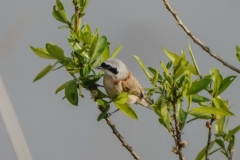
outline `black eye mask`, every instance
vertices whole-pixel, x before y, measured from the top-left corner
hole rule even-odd
[[[114,74],[115,74],[115,75],[119,73],[119,71],[115,68],[114,68],[110,65],[107,64],[103,62],[101,65],[101,67],[108,70]]]

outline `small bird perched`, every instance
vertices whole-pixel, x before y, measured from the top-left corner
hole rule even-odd
[[[110,58],[103,62],[98,68],[103,70],[105,74],[104,75],[103,82],[105,90],[109,97],[109,98],[113,99],[114,98],[121,93],[125,91],[126,92],[130,93],[128,96],[128,100],[127,104],[131,105],[132,104],[139,104],[149,109],[154,110],[154,109],[150,104],[145,98],[144,92],[140,84],[137,80],[128,69],[124,63],[118,59]]]

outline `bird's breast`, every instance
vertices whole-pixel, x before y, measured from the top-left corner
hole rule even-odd
[[[112,77],[105,75],[103,79],[103,81],[104,87],[106,92],[110,98],[113,98],[120,94],[122,91],[123,90],[121,85],[121,81],[118,81],[116,80]]]

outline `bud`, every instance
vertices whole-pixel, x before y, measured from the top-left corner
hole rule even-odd
[[[188,145],[187,141],[183,141],[179,144],[184,148]]]
[[[208,120],[206,123],[206,127],[210,129],[211,127],[212,129],[212,126],[209,122]]]

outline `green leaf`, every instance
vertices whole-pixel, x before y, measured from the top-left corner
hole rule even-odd
[[[225,110],[229,110],[229,107],[227,103],[221,99],[217,98],[213,98],[212,100],[214,104],[216,107],[216,108],[221,109],[221,108]]]
[[[220,148],[218,148],[209,153],[209,155],[210,155],[222,149]]]
[[[43,48],[35,48],[32,46],[30,46],[30,47],[35,54],[42,58],[47,59],[56,59],[50,55],[47,51],[48,50],[46,50]]]
[[[169,61],[166,66],[168,70],[172,65],[172,61]]]
[[[64,52],[62,49],[63,48],[58,47],[56,44],[50,42],[46,44],[46,49],[51,56],[57,59],[65,59]]]
[[[189,89],[188,88],[187,95],[191,95],[199,93],[201,91],[207,87],[211,81],[211,79],[209,78],[203,78],[203,79],[193,82]]]
[[[110,52],[109,45],[106,45],[104,50],[102,54],[101,61],[104,62],[105,60],[109,58],[110,54]]]
[[[53,10],[52,14],[56,20],[57,20],[63,23],[67,23],[68,17],[68,16],[64,9],[62,10],[56,10],[56,6],[54,4],[53,9]]]
[[[78,104],[78,98],[77,85],[75,80],[70,80],[72,81],[69,81],[65,88],[65,95],[69,102],[73,105],[77,106]]]
[[[103,119],[105,117],[108,112],[110,108],[110,105],[107,105],[100,115],[98,116],[97,121],[99,121]]]
[[[174,64],[174,67],[176,67],[179,62],[180,61],[182,57],[172,52],[171,52],[164,48],[161,49],[164,51],[164,52],[168,57]]]
[[[236,46],[236,50],[237,54],[236,52],[236,57],[240,62],[240,48],[237,44]]]
[[[91,68],[93,69],[97,67],[101,64],[101,60],[96,60],[91,63]]]
[[[43,69],[35,78],[33,82],[34,82],[42,78],[53,69],[53,66],[51,65],[49,65]]]
[[[99,116],[98,115],[97,121],[99,121],[105,117],[108,112],[110,108],[109,102],[106,101],[102,99],[97,99],[96,104],[97,102],[97,105],[105,107],[104,109]]]
[[[151,81],[152,85],[156,85],[158,78],[158,74],[159,76],[158,69],[155,74],[154,75],[154,76]]]
[[[84,9],[85,10],[87,6],[90,1],[91,0],[85,0],[84,3],[83,7],[80,8],[82,14],[83,11],[84,13]]]
[[[184,75],[184,73],[188,68],[190,63],[187,61],[183,62],[185,61],[181,61],[181,65],[174,73],[174,79],[176,79],[182,75],[183,73]]]
[[[187,108],[187,112],[188,112],[191,106],[192,102],[192,95],[186,97],[188,105]]]
[[[191,115],[197,118],[202,119],[211,119],[214,117],[210,114],[208,114],[199,112],[192,110],[188,113]]]
[[[164,126],[169,130],[171,129],[170,122],[171,122],[171,118],[169,114],[165,100],[162,100],[160,104],[159,102],[160,106],[158,106],[158,109],[160,107],[161,117],[163,121]]]
[[[195,68],[190,62],[187,70],[191,72],[191,73],[195,75],[199,75],[197,72],[196,68]]]
[[[145,74],[151,81],[152,77],[151,75],[150,75],[145,67],[145,66],[141,59],[137,56],[133,55],[136,60],[137,60]]]
[[[52,14],[55,19],[63,23],[66,23],[62,16],[61,15],[56,9],[56,8],[55,4],[53,7],[53,11]]]
[[[151,67],[148,67],[148,69],[154,76],[157,72],[158,74],[158,79],[161,80],[162,80],[162,76],[159,74],[158,70],[155,69]]]
[[[82,48],[73,38],[69,37],[67,38],[70,45],[72,49],[82,57],[84,57],[88,59],[89,57],[84,51]]]
[[[61,2],[60,0],[56,0],[56,3],[58,10],[63,10],[64,8],[64,7]]]
[[[42,78],[47,74],[57,65],[58,61],[53,65],[49,65],[42,70],[35,78],[33,81],[34,82]]]
[[[98,39],[98,33],[100,29],[100,27],[97,27],[97,28],[91,39],[91,44],[94,44],[92,43]]]
[[[216,97],[218,92],[219,87],[222,80],[222,78],[221,74],[220,74],[218,69],[214,68],[211,70],[213,70],[214,76],[214,85],[212,95],[214,97]]]
[[[205,149],[206,151],[206,145],[198,154],[196,158],[194,159],[197,160],[203,160],[206,154]],[[210,144],[210,149],[211,149],[215,142],[215,140],[213,140]]]
[[[88,76],[91,71],[91,68],[89,64],[86,64],[83,69],[83,76],[86,77]]]
[[[123,113],[132,118],[136,120],[138,120],[137,114],[135,112],[129,105],[125,104],[120,104],[116,102],[114,102],[114,103],[118,109],[120,109]]]
[[[62,26],[58,27],[58,29],[70,29],[70,27],[68,26]]]
[[[107,44],[107,38],[104,36],[102,36],[102,38],[101,36],[97,42],[96,46],[92,55],[90,59],[90,60],[94,60],[98,58],[102,53],[104,51],[105,47]]]
[[[203,102],[207,102],[211,101],[211,100],[203,96],[197,95],[199,94],[194,94],[192,97],[192,101],[198,103]]]
[[[236,76],[230,76],[226,77],[223,81],[221,81],[218,91],[217,95],[219,95],[228,88],[231,83],[235,80]]]
[[[67,23],[68,17],[68,16],[64,9],[64,8],[61,2],[59,1],[61,0],[56,0],[56,4],[58,9],[58,11],[63,19],[65,23],[66,21]]]
[[[128,99],[128,94],[125,92],[123,92],[117,96],[114,100],[114,102],[118,103],[119,104],[123,104],[127,103]]]
[[[195,59],[194,56],[194,55],[191,48],[189,41],[188,44],[188,49],[189,53],[191,56],[192,60],[194,64],[195,65],[191,67],[188,69],[193,68],[191,70],[195,70],[196,74],[196,75],[200,75],[200,72]],[[193,73],[194,71],[191,72]]]
[[[178,88],[181,88],[184,83],[186,79],[185,80],[186,74],[185,74],[182,76],[178,79],[177,78],[177,82],[176,80]]]
[[[85,36],[84,35],[85,44],[86,42],[89,46],[91,43],[91,41],[92,35],[90,26],[88,24],[84,24],[83,29],[82,29]]]
[[[91,86],[95,83],[100,79],[100,76],[96,76],[90,79],[85,80],[87,81],[83,81],[83,84],[81,85],[88,87],[86,86]]]
[[[182,106],[180,106],[177,114],[177,119],[178,117],[179,122],[184,123],[186,120],[187,116],[187,112],[185,112],[182,108]]]
[[[225,126],[226,122],[225,124],[226,117],[225,116],[221,116],[220,118],[216,120],[216,126],[215,124],[216,134],[219,135],[223,135],[224,134]]]
[[[224,150],[225,150],[225,146],[224,142],[220,139],[215,139],[215,142]]]
[[[165,64],[163,63],[165,62],[160,62],[160,64],[166,74],[169,75],[169,72]]]
[[[229,130],[228,134],[224,137],[224,140],[227,140],[238,132],[240,131],[240,125],[236,127],[232,130]]]
[[[68,81],[64,83],[56,89],[55,94],[56,94],[62,90],[65,89],[66,85],[71,81]]]
[[[191,79],[190,73],[186,72],[184,75],[184,80],[183,78],[182,82],[181,81],[179,85],[182,86],[182,94],[183,97],[186,96],[187,93],[191,85],[191,82],[190,77]],[[180,84],[182,83],[182,85]]]
[[[124,46],[125,45],[118,45],[113,53],[112,52],[111,58],[115,58]]]
[[[102,90],[97,89],[98,93],[98,98],[104,98],[108,97],[106,94],[101,91]]]
[[[227,110],[220,109],[211,107],[196,107],[198,108],[193,108],[192,111],[194,111],[202,113],[214,114],[218,115],[229,116],[233,116],[235,115],[231,112]]]

